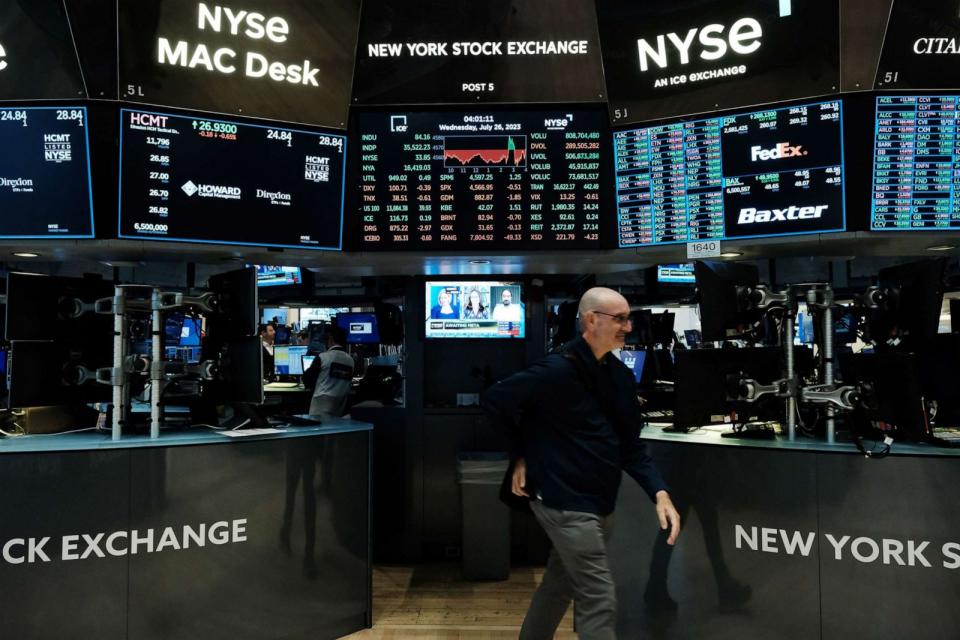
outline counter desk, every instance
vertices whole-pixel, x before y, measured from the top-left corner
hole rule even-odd
[[[169,639],[198,638],[222,639],[337,638],[368,626],[371,618],[370,513],[371,424],[334,418],[318,426],[232,432],[193,431],[164,433],[158,441],[132,435],[114,443],[109,436],[93,432],[0,439],[0,482],[5,489],[0,508],[0,612],[4,636],[27,638]]]
[[[637,485],[625,475],[616,512],[618,520],[609,551],[619,599],[618,638],[733,640],[752,639],[800,640],[853,638],[922,640],[960,637],[960,610],[955,605],[960,595],[960,450],[922,445],[895,444],[888,458],[867,459],[850,443],[829,444],[805,439],[764,441],[727,439],[714,432],[668,433],[651,424],[642,431],[683,519],[683,532],[672,550],[659,532],[652,505]]]

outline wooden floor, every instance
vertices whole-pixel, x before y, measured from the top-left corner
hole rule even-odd
[[[459,564],[447,564],[410,567],[378,567],[373,570],[373,598],[374,628],[346,637],[350,640],[403,640],[407,639],[430,640],[515,640],[531,597],[542,576],[543,568],[513,568],[509,580],[500,582],[467,582],[461,578]],[[568,612],[556,636],[557,640],[577,640],[572,628],[572,613]]]

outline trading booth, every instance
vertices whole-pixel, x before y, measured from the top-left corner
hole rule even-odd
[[[946,0],[487,0],[252,0],[247,3],[162,0],[0,0],[0,478],[8,493],[0,508],[0,619],[11,638],[340,638],[376,623],[375,566],[467,563],[482,524],[487,553],[505,566],[543,566],[550,543],[532,517],[498,504],[476,517],[458,463],[508,450],[479,407],[485,390],[578,336],[577,300],[593,285],[614,288],[630,302],[632,325],[618,358],[634,373],[647,443],[685,523],[677,547],[667,545],[642,490],[625,479],[609,556],[618,594],[618,638],[939,638],[956,636],[960,510],[950,496],[960,477],[960,263],[960,16]],[[314,410],[333,377],[345,394],[343,416]]]

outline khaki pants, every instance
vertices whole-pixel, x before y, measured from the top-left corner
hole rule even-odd
[[[519,640],[551,640],[572,599],[576,602],[575,617],[576,629],[581,640],[615,640],[616,610],[615,588],[608,565],[606,544],[612,532],[613,515],[604,517],[582,512],[556,510],[545,506],[539,500],[532,500],[531,505],[533,512],[553,544],[542,583],[534,595],[520,633]]]

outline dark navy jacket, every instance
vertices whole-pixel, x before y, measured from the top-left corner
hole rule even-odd
[[[529,368],[494,385],[484,394],[482,405],[493,426],[509,440],[511,459],[525,458],[527,466],[527,492],[541,496],[544,504],[551,508],[605,515],[613,512],[623,470],[635,479],[651,498],[667,487],[639,438],[642,423],[633,373],[610,352],[599,363],[581,336],[565,346],[565,352],[579,359],[580,367],[562,353],[551,354]]]

